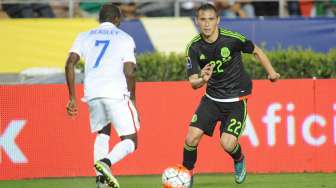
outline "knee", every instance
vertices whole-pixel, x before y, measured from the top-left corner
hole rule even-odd
[[[110,123],[104,127],[100,130],[99,129],[98,134],[104,134],[110,136],[111,130],[111,124]]]
[[[200,136],[191,134],[188,134],[186,138],[185,143],[190,146],[196,146],[198,145],[201,138]]]
[[[233,139],[230,139],[224,138],[222,139],[221,140],[221,145],[223,149],[227,152],[229,152],[233,151],[237,144],[237,141]]]
[[[121,136],[121,140],[125,140],[128,139],[132,141],[134,145],[134,152],[137,148],[138,143],[137,139],[137,135],[135,134],[134,134],[133,135]]]

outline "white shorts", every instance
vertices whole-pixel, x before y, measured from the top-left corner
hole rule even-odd
[[[129,98],[121,99],[101,98],[97,98],[89,101],[87,103],[89,107],[90,119],[90,124],[91,132],[96,132],[100,130],[108,124],[111,123],[114,128],[119,136],[123,136],[133,134],[137,132],[140,128],[140,124],[137,111],[132,102]]]

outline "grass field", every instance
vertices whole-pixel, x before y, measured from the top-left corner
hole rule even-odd
[[[243,188],[336,188],[336,174],[334,173],[325,174],[321,173],[304,173],[302,174],[249,174],[244,184],[236,185],[231,174],[221,175],[223,174],[204,174],[195,176],[195,181],[194,188],[238,188],[236,187]],[[10,181],[0,181],[0,187],[3,188],[95,188],[94,177],[82,177],[80,178],[67,178],[45,179],[24,180]],[[160,188],[161,176],[121,176],[117,178],[122,188]]]

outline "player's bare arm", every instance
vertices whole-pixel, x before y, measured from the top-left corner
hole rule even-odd
[[[65,70],[67,86],[68,86],[69,96],[69,101],[66,108],[69,116],[76,116],[78,112],[78,110],[76,102],[75,82],[75,66],[79,60],[80,59],[78,55],[74,53],[70,53],[66,62]]]
[[[200,88],[208,82],[212,74],[214,66],[213,64],[206,64],[201,71],[200,75],[196,74],[189,76],[189,81],[193,89],[197,89]]]
[[[275,71],[270,61],[266,55],[263,51],[263,50],[256,46],[255,47],[253,53],[255,56],[260,62],[267,72],[268,74],[268,79],[273,82],[277,81],[280,77],[280,74]]]
[[[132,62],[125,62],[124,65],[124,73],[126,78],[128,91],[130,92],[130,98],[135,106],[136,103],[136,97],[135,93],[136,89],[136,73],[135,75],[136,69],[136,64],[135,64]]]

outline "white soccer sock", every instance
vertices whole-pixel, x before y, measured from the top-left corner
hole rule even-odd
[[[97,134],[94,144],[94,161],[96,161],[104,158],[107,157],[109,149],[109,142],[110,136],[109,136],[105,134]],[[101,175],[98,171],[94,170],[96,171],[96,175]]]
[[[133,141],[129,139],[126,139],[116,144],[112,150],[107,156],[107,157],[111,162],[112,166],[113,165],[135,150],[135,145]]]

